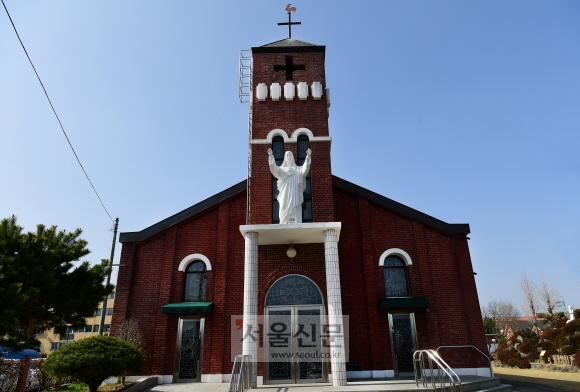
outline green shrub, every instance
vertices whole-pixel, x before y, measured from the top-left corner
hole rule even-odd
[[[90,338],[84,339],[65,345],[49,356],[43,366],[44,370],[57,377],[70,376],[82,381],[88,385],[91,392],[96,392],[99,385],[107,378],[111,376],[117,376],[125,372],[139,372],[143,364],[143,355],[131,344],[120,339],[108,336],[95,336]]]

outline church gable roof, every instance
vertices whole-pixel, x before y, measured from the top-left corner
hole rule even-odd
[[[373,203],[395,212],[401,215],[412,219],[448,234],[465,235],[470,234],[470,229],[469,224],[450,224],[414,209],[374,192],[338,177],[334,175],[332,181],[334,187],[355,195],[366,199]]]
[[[123,243],[138,242],[145,240],[169,228],[174,225],[184,221],[208,209],[213,207],[227,199],[228,199],[242,192],[245,192],[247,188],[247,181],[244,180],[231,187],[200,202],[157,223],[143,230],[136,232],[130,232],[120,233],[119,242]]]
[[[401,215],[409,218],[448,234],[462,235],[466,235],[470,233],[470,229],[469,224],[450,224],[414,209],[355,184],[333,175],[332,180],[333,187],[366,199],[373,203],[383,207]],[[136,232],[128,232],[120,233],[119,242],[123,243],[138,242],[143,241],[173,226],[217,205],[227,199],[246,191],[248,182],[244,180],[231,187],[196,204],[153,225],[143,230]]]

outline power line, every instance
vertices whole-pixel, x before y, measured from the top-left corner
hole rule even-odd
[[[50,99],[46,89],[43,84],[37,71],[18,33],[14,23],[11,17],[3,0],[1,0],[5,10],[20,43],[32,67],[43,90],[51,107],[54,114],[55,115],[63,133],[76,159],[86,177],[90,184],[100,203],[111,221],[113,220],[100,197],[95,187],[90,179],[70,141],[68,136],[65,131],[60,119]]]

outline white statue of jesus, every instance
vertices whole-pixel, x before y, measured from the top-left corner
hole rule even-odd
[[[287,151],[284,156],[284,160],[281,166],[277,166],[271,149],[268,149],[268,158],[270,170],[273,176],[278,179],[277,184],[279,192],[277,199],[279,203],[279,216],[280,224],[293,223],[302,223],[302,212],[303,194],[305,187],[305,178],[310,170],[311,160],[311,150],[307,149],[307,155],[303,166],[296,166],[292,152]]]

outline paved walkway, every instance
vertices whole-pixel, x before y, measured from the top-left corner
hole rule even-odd
[[[361,392],[368,391],[416,391],[424,388],[417,388],[413,378],[403,377],[401,378],[395,378],[367,381],[358,380],[356,381],[349,381],[347,386],[339,387],[334,387],[330,384],[323,383],[313,384],[295,384],[273,385],[260,385],[257,389],[258,392],[353,392],[357,391]],[[226,383],[175,383],[159,385],[147,389],[147,391],[160,392],[227,392],[229,385]],[[484,379],[483,377],[469,376],[462,376],[461,379],[463,383]]]
[[[501,378],[502,384],[508,384],[513,386],[513,391],[516,392],[561,392],[580,391],[580,389],[568,388],[560,386],[552,385],[546,383],[530,382],[524,382],[511,379],[507,379]]]

